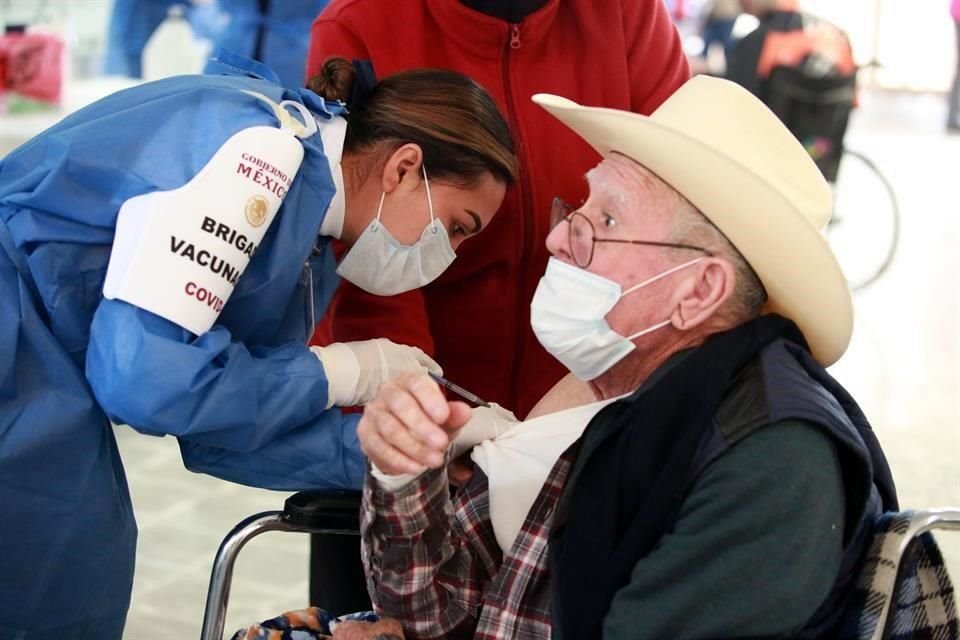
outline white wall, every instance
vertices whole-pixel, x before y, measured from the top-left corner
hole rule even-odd
[[[924,90],[946,90],[951,80],[955,62],[955,28],[949,13],[949,0],[801,0],[805,8],[843,27],[851,37],[858,63],[863,64],[875,59],[883,66],[876,72],[875,81],[885,87]]]

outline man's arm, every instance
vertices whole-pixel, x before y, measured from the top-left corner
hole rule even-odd
[[[482,562],[454,515],[445,468],[429,470],[404,487],[394,491],[385,489],[369,473],[364,488],[361,528],[363,561],[368,581],[368,590],[378,614],[399,620],[408,639],[471,638],[475,629],[484,587],[491,582],[490,558]],[[481,493],[486,497],[485,486]]]
[[[319,72],[324,61],[331,56],[341,56],[347,58],[370,59],[370,54],[360,35],[338,20],[335,12],[337,7],[328,6],[317,18],[312,25],[306,67],[306,79],[308,80]]]
[[[631,94],[631,110],[638,113],[650,114],[690,77],[690,71],[678,32],[670,17],[668,8],[662,0],[623,1],[625,39],[628,46],[628,68],[632,79]]]
[[[604,623],[604,640],[635,638],[680,640],[788,636],[800,629],[828,594],[838,574],[843,548],[845,505],[840,463],[831,440],[816,427],[800,422],[784,422],[769,426],[743,440],[704,471],[683,503],[677,525],[648,556],[635,565],[630,583],[616,594]]]
[[[485,478],[475,478],[466,491],[474,490],[477,494],[463,498],[470,507],[461,521],[456,519],[449,494],[446,459],[450,442],[471,418],[471,409],[462,402],[447,402],[437,384],[426,376],[404,375],[384,385],[375,399],[366,406],[357,430],[358,438],[374,469],[365,482],[361,522],[363,558],[368,578],[368,589],[378,613],[401,621],[408,638],[471,638],[475,627],[484,585],[489,583],[495,568],[488,552],[484,561],[475,550],[481,528],[488,528],[486,539],[492,539]]]

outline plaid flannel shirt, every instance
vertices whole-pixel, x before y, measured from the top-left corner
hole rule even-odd
[[[479,467],[468,485],[451,498],[445,468],[428,471],[403,488],[393,492],[381,490],[369,473],[365,483],[361,516],[362,556],[376,613],[400,620],[408,639],[459,638],[532,640],[551,637],[550,593],[547,559],[548,538],[554,511],[570,469],[572,456],[568,451],[555,464],[506,558],[497,543],[490,518],[488,480]]]

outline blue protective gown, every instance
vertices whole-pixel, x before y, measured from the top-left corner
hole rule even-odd
[[[320,317],[338,283],[329,239],[316,236],[335,189],[318,133],[303,141],[304,161],[274,220],[213,329],[198,337],[166,320],[121,301],[101,299],[118,210],[125,200],[142,193],[177,188],[187,183],[232,134],[251,125],[278,125],[271,107],[240,89],[256,90],[277,102],[287,98],[303,102],[322,120],[341,111],[306,90],[285,91],[267,69],[248,60],[228,60],[234,75],[181,76],[150,83],[111,95],[69,117],[0,160],[0,506],[0,630],[16,638],[120,638],[129,602],[137,533],[125,476],[109,419],[146,433],[177,435],[186,467],[248,485],[285,490],[360,486],[365,466],[354,431],[359,417],[327,409],[327,382],[320,362],[304,344],[311,331],[305,283],[312,271],[316,317]]]
[[[106,73],[142,77],[142,53],[150,37],[165,19],[173,6],[181,6],[196,36],[213,40],[215,46],[245,56],[254,57],[272,68],[285,86],[301,86],[304,82],[311,23],[330,0],[270,0],[264,5],[262,0],[219,0],[215,3],[193,5],[187,0],[116,0],[110,20],[105,66]]]

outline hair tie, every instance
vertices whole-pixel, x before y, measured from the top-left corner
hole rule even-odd
[[[358,108],[364,104],[373,92],[377,83],[373,66],[370,60],[352,59],[352,65],[355,71],[355,76],[350,98],[348,104],[348,108]]]

